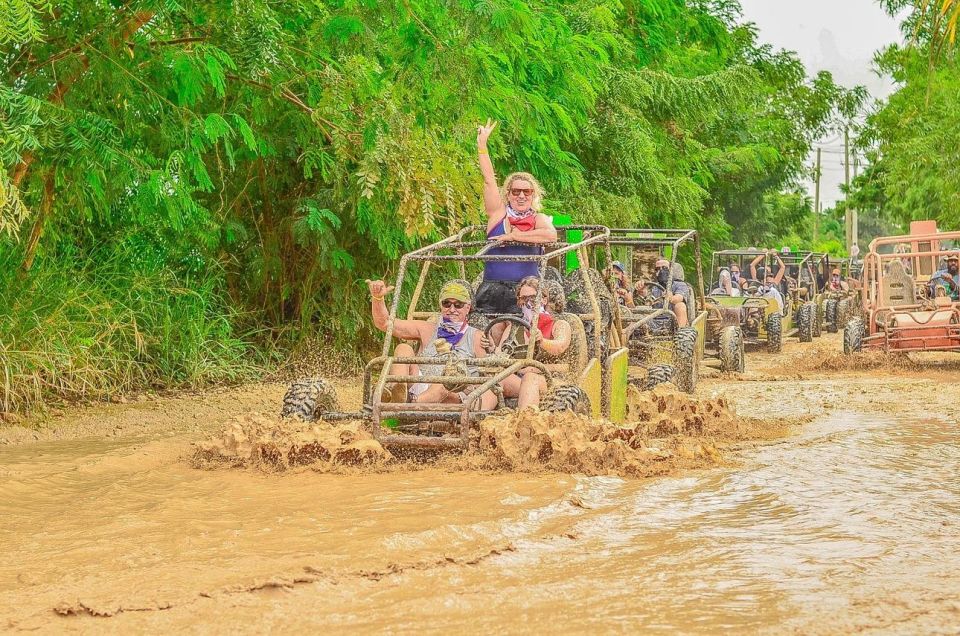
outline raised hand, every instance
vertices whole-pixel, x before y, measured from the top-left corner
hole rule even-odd
[[[394,286],[387,286],[385,282],[381,280],[374,280],[372,281],[368,279],[366,282],[371,296],[381,298],[394,290]]]
[[[488,118],[486,125],[482,125],[478,126],[477,139],[478,148],[482,149],[486,147],[487,141],[490,135],[497,126],[497,122]]]

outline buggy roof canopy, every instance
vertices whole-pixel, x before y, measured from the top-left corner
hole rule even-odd
[[[627,246],[671,246],[676,247],[689,242],[698,242],[699,236],[696,230],[688,229],[629,228],[610,228],[610,245]]]
[[[486,239],[486,227],[477,225],[468,227],[447,238],[404,255],[400,261],[441,262],[445,261],[464,262],[544,262],[588,246],[606,245],[609,239],[610,229],[604,226],[590,225],[562,226],[557,228],[558,235],[565,239],[575,232],[582,235],[576,240],[563,240],[553,243],[539,244],[544,250],[544,254],[516,255],[505,255],[489,254],[490,249],[501,245],[520,244],[511,242],[499,242]],[[482,236],[484,240],[466,240],[472,235]]]

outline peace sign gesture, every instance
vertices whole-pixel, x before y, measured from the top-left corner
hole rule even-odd
[[[486,125],[482,125],[478,126],[477,139],[478,148],[482,149],[486,147],[487,140],[497,125],[497,122],[488,118]]]

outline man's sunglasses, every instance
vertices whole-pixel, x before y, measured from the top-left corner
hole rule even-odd
[[[529,198],[534,194],[534,188],[512,188],[508,191],[513,197],[518,197],[522,194]]]
[[[453,300],[443,300],[441,303],[442,308],[448,308],[453,307],[457,309],[462,309],[467,303],[461,301]]]

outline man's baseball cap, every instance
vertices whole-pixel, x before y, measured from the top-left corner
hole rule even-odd
[[[457,281],[450,281],[443,285],[440,291],[439,298],[440,301],[451,299],[467,303],[471,303],[471,293],[465,284]]]

